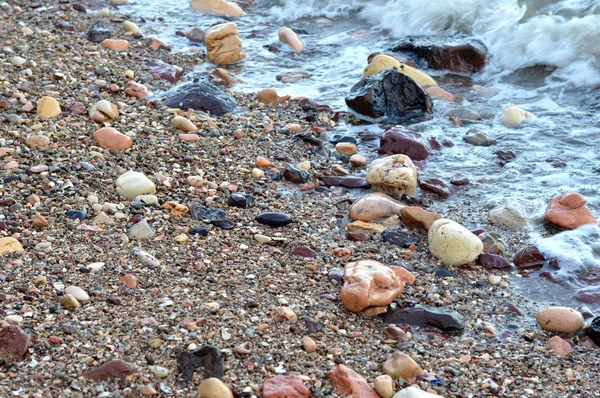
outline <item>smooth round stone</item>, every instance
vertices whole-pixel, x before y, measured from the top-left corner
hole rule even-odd
[[[272,166],[272,163],[267,159],[261,156],[258,156],[255,160],[255,166],[259,168],[267,168]]]
[[[264,171],[258,168],[253,168],[251,174],[252,177],[255,178],[260,178],[264,176]]]
[[[529,112],[523,110],[517,107],[508,107],[503,113],[500,118],[500,122],[504,125],[508,127],[518,127],[522,125],[526,119],[535,119],[535,116]]]
[[[394,382],[392,378],[388,375],[380,375],[375,379],[374,386],[377,393],[381,398],[392,398],[395,392],[394,387]]]
[[[432,224],[428,233],[429,248],[431,253],[447,265],[463,265],[475,260],[483,250],[483,243],[479,238],[461,225],[451,220],[445,219],[439,219]]]
[[[37,108],[37,113],[40,117],[45,118],[49,118],[59,116],[61,113],[61,108],[57,100],[51,97],[46,96],[41,98]]]
[[[116,190],[130,200],[140,195],[149,194],[156,194],[156,188],[155,184],[142,173],[130,170],[119,177],[116,182]]]
[[[271,242],[272,238],[271,237],[259,234],[255,234],[253,237],[256,241],[262,244],[266,244],[270,242]]]
[[[123,23],[123,27],[124,31],[130,34],[135,35],[139,33],[139,27],[134,23],[130,21],[126,21]]]
[[[292,218],[288,215],[283,213],[273,212],[265,212],[267,213],[262,213],[258,215],[255,219],[257,222],[274,227],[280,227],[285,226],[293,222]]]
[[[373,186],[376,190],[386,192],[401,194],[412,195],[416,193],[418,170],[408,156],[400,154],[396,154],[374,160],[369,166],[366,178],[367,182]]]
[[[82,289],[76,286],[68,286],[64,291],[65,294],[69,294],[79,301],[84,302],[89,301],[90,297],[87,292],[86,292]]]
[[[355,144],[347,142],[340,142],[336,144],[335,149],[342,154],[345,155],[349,156],[354,154],[357,152],[357,148]]]
[[[177,129],[184,132],[193,132],[198,131],[196,125],[186,118],[181,116],[176,116],[171,119],[171,125]]]
[[[302,339],[302,343],[305,351],[309,353],[316,351],[317,347],[317,345],[313,339],[311,337],[307,336],[303,336]]]
[[[22,246],[19,241],[11,237],[3,237],[5,238],[0,238],[0,255],[7,253],[18,252],[20,252],[24,250]]]
[[[99,129],[93,133],[93,138],[99,146],[105,149],[114,149],[119,151],[127,149],[131,147],[133,142],[131,137],[121,133],[117,130],[111,127],[106,127]]]
[[[25,144],[32,148],[45,147],[49,145],[50,141],[48,137],[43,135],[34,135],[27,137]]]
[[[154,366],[152,369],[154,373],[157,377],[161,379],[166,377],[171,373],[170,370],[161,366]]]
[[[270,104],[278,100],[278,95],[276,91],[272,89],[268,88],[269,89],[264,89],[259,92],[257,97],[259,101],[268,104]]]
[[[233,398],[234,396],[230,388],[226,385],[220,380],[216,378],[209,378],[204,380],[203,380],[199,387],[198,392],[198,398]]]
[[[405,206],[390,196],[383,193],[371,193],[373,194],[368,194],[356,200],[350,208],[349,213],[350,217],[354,220],[367,221],[379,220],[385,218],[395,215],[399,215],[401,211]]]
[[[379,54],[374,57],[364,70],[362,75],[363,79],[364,77],[376,74],[388,68],[395,68],[397,70],[413,79],[417,84],[424,88],[432,86],[437,86],[437,82],[428,75],[416,69],[401,63],[396,59],[384,54]]]
[[[422,375],[422,370],[418,364],[408,355],[399,351],[395,351],[392,356],[387,359],[383,365],[383,371],[388,375],[395,379],[401,378],[405,380],[413,378]]]
[[[61,304],[66,307],[69,308],[77,308],[81,306],[79,302],[73,295],[69,294],[64,294],[60,299]]]
[[[282,43],[286,44],[292,48],[296,53],[302,52],[305,46],[305,44],[301,38],[291,29],[286,27],[282,27],[278,33],[279,39]]]
[[[361,155],[354,154],[349,159],[352,166],[357,167],[363,166],[367,164],[367,158]]]
[[[551,332],[572,334],[582,329],[584,325],[584,319],[582,314],[578,311],[568,307],[554,306],[556,307],[547,307],[537,312],[536,316],[536,320],[539,326],[546,330]]]
[[[10,58],[9,62],[14,66],[20,66],[24,65],[27,61],[27,60],[21,57],[17,56],[14,56]]]

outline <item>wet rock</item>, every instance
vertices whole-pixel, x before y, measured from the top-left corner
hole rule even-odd
[[[16,325],[11,325],[0,329],[0,365],[3,364],[10,366],[18,362],[22,361],[27,353],[30,341],[30,337],[26,332]]]
[[[418,236],[407,233],[386,229],[381,235],[382,241],[395,245],[402,248],[407,248],[416,243],[420,241]]]
[[[307,398],[311,396],[310,391],[304,384],[302,378],[297,375],[279,375],[272,378],[266,379],[262,387],[263,398]]]
[[[197,9],[216,14],[220,15],[235,16],[243,16],[246,14],[237,4],[223,0],[192,0],[190,4],[190,8]]]
[[[350,156],[356,153],[357,152],[357,148],[356,144],[347,142],[340,142],[335,145],[335,147],[336,151],[346,156]]]
[[[136,35],[139,33],[139,27],[134,23],[130,21],[124,21],[123,24],[123,30],[127,33],[125,34]]]
[[[545,219],[561,227],[569,229],[574,229],[585,224],[597,224],[598,222],[592,213],[587,207],[585,203],[585,199],[578,193],[568,193],[551,198],[549,203],[545,211]]]
[[[37,109],[37,113],[40,117],[45,118],[50,118],[58,116],[61,114],[61,109],[60,105],[56,99],[48,96],[40,98]]]
[[[78,3],[76,3],[72,5],[73,9],[81,13],[87,13],[87,12],[86,8],[82,5]]]
[[[528,224],[529,220],[527,216],[527,212],[523,206],[516,200],[507,200],[505,204],[495,208],[490,211],[488,217],[489,221],[492,223],[506,226],[513,229],[518,229],[522,228]]]
[[[384,118],[387,123],[403,123],[418,122],[430,119],[433,113],[433,104],[428,94],[411,78],[393,69],[387,69],[377,74],[365,77],[352,87],[345,99],[347,106],[359,114],[374,118]]]
[[[317,255],[313,250],[308,247],[304,246],[299,246],[294,248],[290,251],[290,255],[307,258],[313,258],[317,256]]]
[[[577,310],[567,307],[556,306],[554,307],[548,307],[541,310],[536,313],[536,321],[541,328],[547,331],[559,333],[572,334],[582,329],[584,325],[584,319],[582,314]]]
[[[429,178],[427,179],[419,179],[419,184],[420,188],[426,191],[434,193],[440,196],[446,197],[450,195],[450,190],[444,182],[439,179],[433,178]]]
[[[228,113],[233,113],[237,107],[237,103],[235,99],[216,86],[210,83],[201,81],[197,82],[188,82],[175,87],[167,92],[166,97],[166,106],[173,108],[178,108],[186,110],[191,108],[196,110],[205,111],[218,116]]]
[[[152,59],[146,62],[146,66],[148,70],[151,74],[156,74],[162,79],[167,81],[171,83],[176,83],[183,75],[183,70],[179,67],[168,64],[158,59]]]
[[[385,131],[380,140],[380,144],[378,152],[381,155],[402,154],[408,156],[411,160],[416,161],[425,160],[430,154],[428,146],[419,141],[420,134],[409,130],[404,130],[394,127]]]
[[[198,369],[200,368],[202,373],[202,378],[207,378],[211,377],[220,378],[224,375],[224,361],[218,348],[211,345],[205,345],[199,349],[192,351],[181,351],[176,357],[178,372],[181,373],[181,381],[188,383],[192,381],[194,373]]]
[[[383,371],[388,375],[395,379],[401,378],[404,380],[412,379],[421,375],[423,371],[417,363],[408,355],[399,351],[395,351],[383,364]]]
[[[327,176],[320,176],[319,179],[321,185],[328,186],[340,186],[348,188],[363,188],[367,189],[372,186],[367,182],[365,178],[359,177],[349,177]]]
[[[457,173],[451,178],[450,183],[457,186],[462,186],[470,184],[470,182],[469,178],[459,173]]]
[[[464,141],[474,146],[482,146],[486,147],[490,146],[495,145],[497,141],[495,139],[488,137],[488,135],[482,132],[473,131],[469,131],[463,138]]]
[[[546,258],[544,256],[536,246],[528,246],[516,254],[513,260],[513,262],[518,269],[541,268],[544,264],[546,262]]]
[[[431,87],[427,87],[425,90],[427,94],[434,98],[436,98],[450,102],[456,102],[456,98],[454,95],[438,86],[433,86]]]
[[[205,36],[205,32],[201,29],[197,27],[193,27],[187,34],[186,32],[186,37],[191,41],[193,42],[204,43]]]
[[[87,33],[87,37],[91,42],[96,43],[100,43],[107,39],[109,39],[111,35],[111,30],[108,24],[101,20],[96,20],[89,29]]]
[[[282,27],[278,33],[279,39],[282,43],[286,44],[291,48],[297,53],[302,52],[305,46],[304,42],[298,35],[298,34],[291,29],[286,27]]]
[[[137,373],[136,367],[129,363],[119,359],[115,359],[117,360],[112,360],[94,369],[88,371],[83,374],[84,377],[95,381],[101,381],[118,378],[124,378],[130,375]]]
[[[301,169],[294,165],[288,165],[283,173],[284,178],[289,181],[296,183],[302,183],[308,181],[309,176],[309,172],[305,170]]]
[[[79,102],[75,102],[70,105],[69,110],[72,114],[77,115],[83,114],[85,111],[85,106],[83,103]]]
[[[239,37],[238,28],[237,24],[230,22],[212,26],[211,28],[206,31],[205,42],[207,49],[207,53],[209,61],[215,64],[220,65],[234,64],[243,60],[247,57],[242,48],[242,43]]]
[[[142,100],[147,98],[150,94],[148,90],[144,85],[137,83],[133,81],[128,81],[125,90],[125,94],[128,96],[137,98]]]
[[[267,213],[262,213],[258,215],[255,219],[258,223],[268,225],[274,227],[280,227],[285,226],[293,222],[292,218],[288,215],[283,213],[273,212],[265,212]]]
[[[349,215],[353,220],[368,221],[375,221],[395,215],[398,215],[405,206],[395,199],[390,196],[383,193],[372,193],[363,196],[356,200],[349,209]]]
[[[427,62],[428,67],[432,69],[441,69],[461,73],[474,73],[479,71],[486,65],[486,57],[487,51],[483,43],[476,41],[469,43],[443,44],[434,44],[426,39],[416,38],[400,44],[392,48],[391,51],[411,54]]]
[[[105,149],[114,149],[120,151],[125,150],[131,147],[133,142],[131,137],[121,133],[117,130],[111,127],[105,127],[98,130],[93,134],[93,138],[99,146]]]
[[[462,121],[469,120],[479,120],[481,119],[481,115],[479,113],[472,110],[468,108],[461,107],[450,110],[446,115],[448,117],[453,117],[457,119]]]
[[[217,378],[209,378],[204,380],[203,380],[199,387],[197,398],[235,398],[230,388],[220,380]]]
[[[229,198],[227,203],[229,206],[242,208],[246,208],[250,206],[253,202],[253,196],[249,194],[244,194],[232,193]]]
[[[233,229],[235,227],[235,223],[229,220],[213,220],[212,219],[211,224],[219,228],[229,230],[229,229]]]
[[[399,154],[400,155],[392,155],[374,160],[368,167],[368,173],[366,178],[367,182],[373,186],[376,190],[391,193],[411,195],[416,192],[418,170],[408,156]]]
[[[370,307],[378,307],[385,306],[391,303],[396,297],[402,293],[404,282],[414,283],[414,276],[402,268],[393,266],[389,267],[376,261],[370,260],[362,260],[347,264],[344,269],[344,283],[340,295],[342,302],[346,308],[353,312],[359,312]]]
[[[461,225],[453,221],[445,219],[441,219],[434,222],[428,232],[429,247],[431,254],[441,260],[444,264],[451,265],[463,265],[475,260],[483,250],[483,245],[480,239]]]
[[[402,209],[400,214],[403,222],[406,226],[413,228],[417,228],[425,230],[429,230],[432,224],[437,220],[441,219],[442,217],[440,214],[429,212],[419,207],[413,206],[407,206]]]
[[[501,256],[495,254],[487,253],[483,253],[479,256],[478,261],[480,265],[487,269],[508,269],[512,268],[511,264],[507,261]]]
[[[461,315],[454,311],[445,310],[437,308],[431,308],[418,305],[410,308],[396,309],[389,313],[385,318],[385,322],[392,324],[408,324],[413,326],[426,327],[434,327],[446,333],[462,333],[465,327],[464,321]]]
[[[593,319],[588,328],[586,328],[585,333],[596,345],[600,346],[600,316]]]
[[[71,32],[75,32],[75,27],[71,24],[67,22],[62,20],[59,20],[55,22],[54,25],[57,29],[66,31]]]
[[[510,151],[498,151],[493,153],[497,156],[498,160],[499,159],[497,163],[501,167],[503,167],[508,163],[515,159],[517,155],[514,152]]]
[[[15,252],[20,252],[24,251],[23,247],[19,241],[11,237],[3,237],[5,238],[0,238],[0,256],[4,254]]]
[[[338,391],[343,394],[350,396],[364,398],[379,398],[376,392],[369,385],[363,377],[354,371],[344,365],[340,364],[333,370],[328,373],[329,379],[332,386]]]
[[[535,116],[529,112],[523,110],[517,107],[508,107],[503,113],[500,118],[500,123],[508,127],[518,127],[522,125],[526,119],[535,119]]]
[[[331,269],[328,275],[329,280],[338,284],[338,285],[342,285],[343,284],[344,276],[344,268],[338,267],[334,267],[336,268]]]
[[[149,194],[156,194],[156,188],[155,184],[142,173],[130,170],[120,176],[116,181],[116,190],[121,194],[130,200],[135,198],[140,195]]]
[[[373,57],[367,66],[363,71],[362,78],[379,73],[384,70],[391,69],[395,70],[409,77],[417,83],[420,87],[425,88],[437,86],[436,81],[428,75],[414,68],[402,63],[397,59],[392,56],[383,54],[379,54]]]

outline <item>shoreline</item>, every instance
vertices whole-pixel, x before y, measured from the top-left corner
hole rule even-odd
[[[396,348],[404,352],[436,378],[415,381],[423,390],[430,389],[445,397],[492,396],[489,379],[505,389],[497,396],[595,396],[599,347],[576,344],[570,357],[558,357],[545,347],[550,336],[533,321],[535,304],[512,295],[508,273],[474,266],[448,268],[456,277],[442,278],[435,274],[438,263],[427,250],[427,233],[416,229],[407,230],[420,238],[414,250],[401,249],[372,234],[363,242],[348,241],[343,223],[355,191],[339,187],[318,189],[271,178],[290,164],[311,161],[310,182],[317,183],[319,175],[335,174],[335,167],[350,167],[333,156],[322,156],[315,145],[297,138],[294,125],[300,125],[300,133],[310,133],[313,126],[328,131],[320,138],[326,142],[334,133],[328,112],[306,111],[297,100],[265,105],[251,95],[232,93],[245,112],[206,119],[199,113],[181,113],[200,127],[194,142],[181,141],[164,106],[126,96],[127,71],[134,71],[134,81],[162,91],[171,85],[147,72],[146,61],[156,59],[191,70],[199,57],[152,49],[148,38],[133,38],[126,53],[104,49],[84,38],[88,28],[96,18],[111,24],[115,38],[122,38],[121,22],[109,22],[115,13],[104,17],[76,12],[70,4],[59,4],[53,17],[29,10],[27,2],[18,2],[23,12],[8,11],[0,20],[6,24],[4,44],[15,52],[2,54],[0,102],[9,100],[15,91],[35,105],[44,95],[57,98],[63,110],[58,118],[40,119],[35,110],[20,112],[22,103],[0,110],[3,118],[11,112],[24,121],[0,126],[0,147],[15,150],[2,156],[2,165],[14,160],[19,165],[2,173],[3,178],[20,177],[2,185],[0,198],[10,196],[16,202],[0,209],[5,217],[19,224],[1,236],[15,236],[25,251],[2,256],[0,316],[17,315],[23,318],[18,325],[35,338],[24,360],[0,371],[0,391],[25,390],[21,396],[63,396],[93,396],[118,390],[122,396],[140,396],[147,385],[164,395],[195,396],[203,376],[197,371],[189,383],[178,383],[177,353],[208,344],[218,347],[225,362],[223,381],[241,396],[259,396],[264,381],[281,373],[303,375],[314,396],[338,397],[326,373],[343,363],[372,383],[382,373],[381,366]],[[458,337],[410,328],[410,342],[393,342],[381,332],[386,326],[382,319],[349,312],[339,300],[340,287],[329,280],[331,269],[365,258],[388,264],[397,260],[412,268],[418,281],[394,302],[399,307],[418,304],[458,311],[467,323],[464,334]],[[133,147],[123,152],[99,149],[91,134],[104,125],[90,120],[87,109],[103,98],[118,106],[119,116],[108,124],[133,139]],[[134,206],[115,190],[115,180],[129,169],[143,173],[155,182],[159,206]],[[234,228],[227,229],[194,220],[189,212],[178,216],[161,206],[168,202],[224,209]],[[85,372],[117,357],[134,365],[138,372],[119,381],[97,382],[81,377]],[[61,286],[77,286],[92,294],[81,308],[66,309],[60,305]],[[465,205],[443,215],[464,225],[481,226],[485,210]],[[265,210],[290,214],[296,223],[277,229],[258,224],[254,218]],[[138,242],[125,237],[127,229],[145,217],[156,234],[151,240]],[[524,236],[485,224],[486,231],[501,233],[512,255],[527,244]],[[252,194],[255,203],[246,209],[227,206],[231,192]],[[101,231],[86,228],[97,214],[92,205],[102,204],[112,223],[100,225]],[[273,162],[261,178],[251,176],[258,155]],[[153,255],[160,265],[147,267],[133,251],[137,247]],[[29,146],[25,140],[34,134],[50,138],[44,147]],[[508,300],[529,315],[522,317],[499,309]],[[301,341],[306,334],[317,342],[316,352],[306,352]],[[86,209],[89,214],[81,222],[66,215],[66,211]],[[46,228],[34,228],[31,221],[39,212],[50,225]],[[315,257],[292,256],[296,247],[309,247]],[[129,289],[120,278],[134,274],[138,287]],[[200,224],[210,230],[206,238],[189,232]],[[75,32],[57,29],[55,23],[62,20],[74,26]],[[86,106],[82,115],[68,111],[75,101]],[[23,57],[27,63],[17,68],[8,61],[13,56]],[[290,320],[278,315],[285,306],[297,316]],[[502,276],[502,283],[494,286],[487,281],[491,274]],[[157,376],[155,365],[171,371],[164,379]],[[204,183],[191,187],[190,176],[200,176]],[[258,243],[255,234],[271,237],[269,244]],[[485,322],[495,327],[498,336],[491,336]],[[25,36],[18,20],[34,32]],[[89,264],[106,263],[96,273]],[[31,169],[38,165],[49,166],[44,172]],[[505,330],[511,337],[500,337]]]

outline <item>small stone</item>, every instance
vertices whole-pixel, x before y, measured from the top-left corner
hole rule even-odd
[[[11,326],[0,328],[0,363],[4,363],[9,366],[14,364],[23,360],[29,347],[31,337],[23,330],[19,326],[11,325]]]
[[[548,331],[559,333],[572,334],[582,329],[584,325],[584,319],[582,314],[578,311],[568,307],[562,307],[559,306],[555,307],[547,307],[537,312],[536,316],[536,320],[539,326]]]
[[[117,130],[111,127],[104,127],[94,132],[93,137],[97,144],[104,149],[114,149],[120,151],[125,150],[131,147],[133,142],[131,137],[121,133]]]
[[[130,21],[125,21],[123,24],[123,28],[126,33],[133,35],[135,35],[139,33],[139,27],[134,23]]]
[[[545,257],[539,250],[536,246],[528,246],[517,253],[513,259],[513,262],[518,269],[541,268],[546,261]]]
[[[305,170],[301,169],[296,166],[292,165],[288,165],[284,171],[283,175],[285,179],[294,183],[303,183],[308,181],[309,176],[309,172]]]
[[[148,90],[144,85],[137,83],[133,81],[128,81],[126,86],[125,93],[127,95],[131,97],[135,97],[142,100],[147,98],[150,94]]]
[[[335,149],[342,154],[348,156],[355,154],[357,152],[357,148],[355,144],[347,142],[341,142],[337,144],[336,143]]]
[[[368,172],[366,179],[368,183],[372,185],[376,190],[391,193],[413,195],[416,191],[418,171],[409,157],[400,154],[398,155],[392,155],[377,159],[369,165]]]
[[[134,253],[138,258],[143,265],[146,265],[152,267],[160,267],[160,263],[154,256],[149,253],[138,248],[134,248],[133,251]]]
[[[491,223],[503,225],[513,229],[520,229],[527,225],[529,222],[526,210],[517,200],[507,200],[505,204],[490,210],[488,218]]]
[[[401,378],[405,380],[412,379],[422,374],[423,372],[419,365],[409,356],[396,350],[385,362],[383,365],[383,371],[390,376],[395,379]]]
[[[502,280],[501,276],[497,275],[489,275],[488,280],[489,281],[491,285],[498,285],[500,284]]]
[[[267,213],[262,213],[256,216],[255,220],[259,223],[267,225],[274,227],[280,227],[285,226],[293,222],[292,218],[288,215],[283,213],[273,212],[265,212]]]
[[[120,51],[124,51],[129,49],[129,42],[125,40],[115,39],[106,39],[101,42],[101,46],[108,49],[113,50]]]
[[[87,292],[86,292],[82,289],[76,286],[69,286],[65,288],[64,293],[72,295],[75,299],[81,302],[85,302],[90,300],[90,297]]]
[[[237,23],[229,22],[215,25],[208,29],[205,36],[205,42],[209,61],[215,64],[220,65],[234,64],[243,60],[247,57],[242,48],[242,43],[239,36]],[[194,3],[201,0],[192,0],[192,7],[194,7]]]
[[[27,137],[25,144],[32,148],[36,148],[45,147],[49,145],[50,141],[48,137],[47,136],[39,135],[34,135]]]
[[[87,34],[87,39],[94,43],[101,43],[104,39],[109,39],[111,35],[111,31],[109,26],[104,21],[100,20],[96,20],[91,27]]]
[[[279,40],[283,43],[288,45],[297,53],[302,52],[305,46],[304,41],[291,29],[286,27],[282,27],[278,32]]]
[[[141,391],[142,395],[148,396],[152,396],[157,395],[159,394],[157,390],[155,389],[150,385],[144,385]]]
[[[267,159],[261,156],[258,156],[255,160],[255,166],[259,168],[267,168],[272,166],[272,163]]]
[[[253,237],[256,241],[262,244],[266,244],[272,241],[272,238],[268,236],[257,234],[256,233]]]
[[[130,289],[134,289],[138,287],[138,281],[134,274],[127,274],[120,278],[120,280],[126,285],[126,287]]]
[[[462,333],[465,328],[465,323],[462,316],[455,311],[446,310],[438,308],[433,308],[420,305],[416,305],[409,308],[397,308],[390,312],[385,318],[385,322],[393,324],[405,324],[427,328],[433,327],[447,333],[451,334]]]
[[[270,89],[264,89],[259,92],[257,96],[258,100],[263,103],[270,104],[278,100],[279,96],[275,90],[268,88]]]
[[[245,12],[235,3],[222,0],[192,0],[190,4],[190,8],[202,10],[216,14],[220,15],[235,16],[244,16]]]
[[[385,336],[399,342],[405,342],[409,341],[409,337],[407,336],[406,332],[399,327],[395,325],[388,325],[384,330],[383,332]]]
[[[503,113],[500,118],[500,123],[506,126],[511,127],[517,127],[521,126],[526,119],[535,119],[535,116],[529,112],[523,110],[517,107],[508,107]]]
[[[46,96],[41,98],[40,102],[38,103],[37,112],[38,115],[43,118],[49,118],[59,116],[61,113],[61,109],[59,104],[57,100],[51,97]]]
[[[488,253],[482,253],[478,259],[479,264],[488,269],[508,269],[512,268],[511,264],[506,261],[502,256],[494,254]]]
[[[569,343],[558,336],[554,336],[548,340],[548,345],[549,349],[555,354],[559,356],[568,356],[572,352],[572,348]]]
[[[115,105],[106,100],[101,100],[96,103],[90,108],[89,115],[94,121],[101,123],[107,122],[111,120],[115,119],[119,117],[119,111]]]
[[[83,377],[96,381],[102,381],[111,379],[118,378],[122,379],[130,375],[137,373],[137,369],[131,364],[119,359],[115,359],[117,360],[112,360],[94,369],[88,371],[83,374]]]
[[[578,193],[573,192],[553,197],[550,201],[545,211],[545,219],[561,227],[569,229],[574,229],[586,224],[597,224],[598,222],[592,213],[587,207],[585,203],[585,199]]]
[[[351,156],[349,160],[353,167],[361,167],[366,165],[367,163],[367,158],[361,155],[360,155],[355,154]]]
[[[360,221],[355,221],[346,225],[348,231],[357,231],[374,232],[381,233],[387,229],[387,227],[380,224],[367,222],[358,220]]]
[[[253,168],[251,172],[252,179],[253,178],[261,178],[264,176],[265,172],[262,170],[258,168]]]
[[[474,146],[481,146],[486,147],[494,145],[498,142],[495,139],[488,137],[488,135],[482,132],[475,131],[470,129],[463,138],[464,141]]]
[[[151,181],[142,173],[130,170],[119,177],[116,181],[116,190],[130,200],[140,195],[147,194],[156,194],[156,185]]]
[[[3,237],[5,238],[0,238],[0,256],[7,253],[17,252],[21,252],[24,251],[23,247],[19,241],[11,237]]]
[[[297,318],[297,316],[294,312],[293,310],[288,307],[281,307],[278,311],[278,316],[282,319],[291,320]]]
[[[143,240],[148,240],[154,237],[155,233],[153,229],[149,226],[145,218],[139,222],[135,224],[131,227],[127,233],[128,239]]]
[[[230,388],[219,379],[214,377],[203,380],[199,387],[198,392],[197,398],[235,398]]]
[[[49,223],[48,222],[42,215],[38,214],[36,214],[32,220],[32,225],[36,228],[44,228],[48,227]]]
[[[194,123],[193,123],[189,120],[181,116],[175,116],[171,121],[171,125],[177,129],[181,131],[187,132],[198,131],[198,129]]]
[[[429,212],[419,207],[411,206],[407,206],[402,209],[400,213],[403,223],[407,226],[413,228],[417,228],[422,229],[428,231],[433,223],[437,220],[441,219],[442,217],[440,214]]]
[[[65,307],[70,308],[77,308],[81,306],[79,302],[73,295],[69,294],[65,294],[61,296],[60,301]]]
[[[303,336],[302,338],[302,342],[304,350],[309,353],[316,351],[317,347],[317,346],[314,340],[308,336]]]
[[[395,384],[392,378],[388,375],[380,375],[375,379],[374,386],[376,391],[381,398],[391,398],[394,396],[395,390],[394,388]]]
[[[338,391],[343,394],[355,397],[366,398],[379,398],[378,394],[373,390],[362,376],[340,363],[334,370],[329,372],[328,374],[331,385]]]
[[[304,385],[302,377],[295,375],[279,375],[264,381],[262,389],[263,398],[309,398],[311,395],[310,390]]]
[[[201,29],[197,27],[193,27],[187,34],[186,32],[186,37],[191,41],[193,42],[204,43],[205,36],[205,32]]]

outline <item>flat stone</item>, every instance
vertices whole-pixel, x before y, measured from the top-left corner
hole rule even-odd
[[[61,108],[57,100],[51,97],[46,96],[41,98],[37,108],[37,113],[40,117],[45,118],[50,118],[58,116],[61,114]]]
[[[293,49],[296,53],[300,53],[304,50],[305,44],[303,40],[298,36],[298,34],[291,29],[286,27],[284,27],[279,30],[278,35],[280,41],[288,46]]]
[[[559,356],[568,356],[572,352],[572,348],[570,344],[558,336],[554,336],[548,340],[548,348],[555,354]]]
[[[23,360],[29,347],[30,337],[26,332],[16,325],[11,325],[0,329],[0,363],[4,363],[10,366]]]
[[[120,359],[116,359],[105,363],[95,369],[89,370],[83,374],[83,377],[96,381],[101,381],[118,378],[122,379],[130,375],[137,373],[137,369],[131,364]]]
[[[395,215],[399,215],[405,206],[400,202],[385,193],[380,193],[378,192],[365,195],[356,200],[349,209],[349,215],[353,220],[368,221],[375,221]]]
[[[434,193],[440,196],[446,197],[450,195],[450,190],[444,182],[439,179],[433,178],[428,178],[426,179],[419,179],[419,184],[420,188],[426,191]]]
[[[101,42],[101,46],[108,49],[113,50],[120,51],[124,51],[129,49],[129,43],[127,40],[113,39],[106,39]]]
[[[350,231],[356,231],[375,232],[382,233],[387,227],[380,224],[372,223],[361,221],[355,221],[348,224],[346,228]]]
[[[422,229],[428,231],[433,223],[437,220],[441,219],[442,217],[440,214],[429,212],[419,207],[413,206],[407,206],[402,209],[400,213],[403,223],[407,226],[413,228],[417,228]]]
[[[171,125],[177,129],[181,131],[188,132],[198,131],[198,129],[194,123],[193,123],[189,120],[181,116],[175,116],[171,121]]]
[[[365,178],[361,177],[357,177],[349,176],[345,177],[337,176],[320,176],[319,179],[321,185],[328,186],[340,186],[348,188],[363,188],[367,189],[372,186],[367,182]]]
[[[488,135],[482,132],[473,131],[469,131],[463,138],[464,141],[474,146],[481,146],[486,147],[494,145],[498,142],[495,139],[488,137]]]
[[[120,151],[125,150],[131,147],[133,142],[132,138],[126,135],[121,133],[117,130],[113,128],[109,127],[105,127],[98,130],[93,134],[93,138],[99,146],[105,149],[114,149]]]
[[[342,364],[340,364],[333,370],[328,373],[330,382],[334,389],[343,394],[350,396],[364,398],[379,398],[378,394],[372,389],[363,377],[351,369]]]
[[[487,253],[482,253],[478,259],[479,264],[483,267],[487,269],[508,269],[513,268],[511,264],[501,256],[495,254]]]
[[[79,287],[75,286],[69,286],[65,288],[64,293],[66,294],[70,294],[74,297],[79,301],[85,302],[90,300],[90,296],[84,290]]]
[[[433,327],[449,334],[458,333],[462,333],[465,327],[463,317],[455,311],[451,311],[417,305],[410,308],[398,308],[387,314],[384,322],[392,324],[408,324],[413,326],[426,327]]]
[[[237,4],[223,0],[192,0],[190,4],[190,8],[197,9],[216,14],[220,15],[235,16],[243,16],[246,14]]]
[[[11,237],[3,237],[5,238],[0,238],[0,256],[4,254],[15,252],[20,252],[24,251],[23,247],[19,241]]]
[[[307,398],[311,396],[310,391],[304,384],[303,379],[297,375],[279,375],[265,380],[263,384],[262,391],[264,398]]]
[[[424,160],[429,157],[430,153],[429,147],[425,144],[419,141],[420,134],[409,130],[394,128],[387,129],[381,137],[378,152],[381,155],[402,154],[408,156],[411,160],[416,161]]]
[[[237,102],[233,97],[211,83],[200,81],[198,82],[190,82],[181,84],[173,88],[166,93],[166,105],[171,108],[177,108],[186,110],[191,108],[196,110],[205,111],[218,116],[228,113],[233,113],[237,108]]]
[[[127,233],[128,239],[143,240],[148,240],[154,237],[155,233],[153,229],[149,226],[145,218],[139,222],[135,224],[131,227]]]
[[[518,269],[540,268],[546,263],[546,259],[536,246],[528,246],[517,253],[514,258],[513,262]]]

